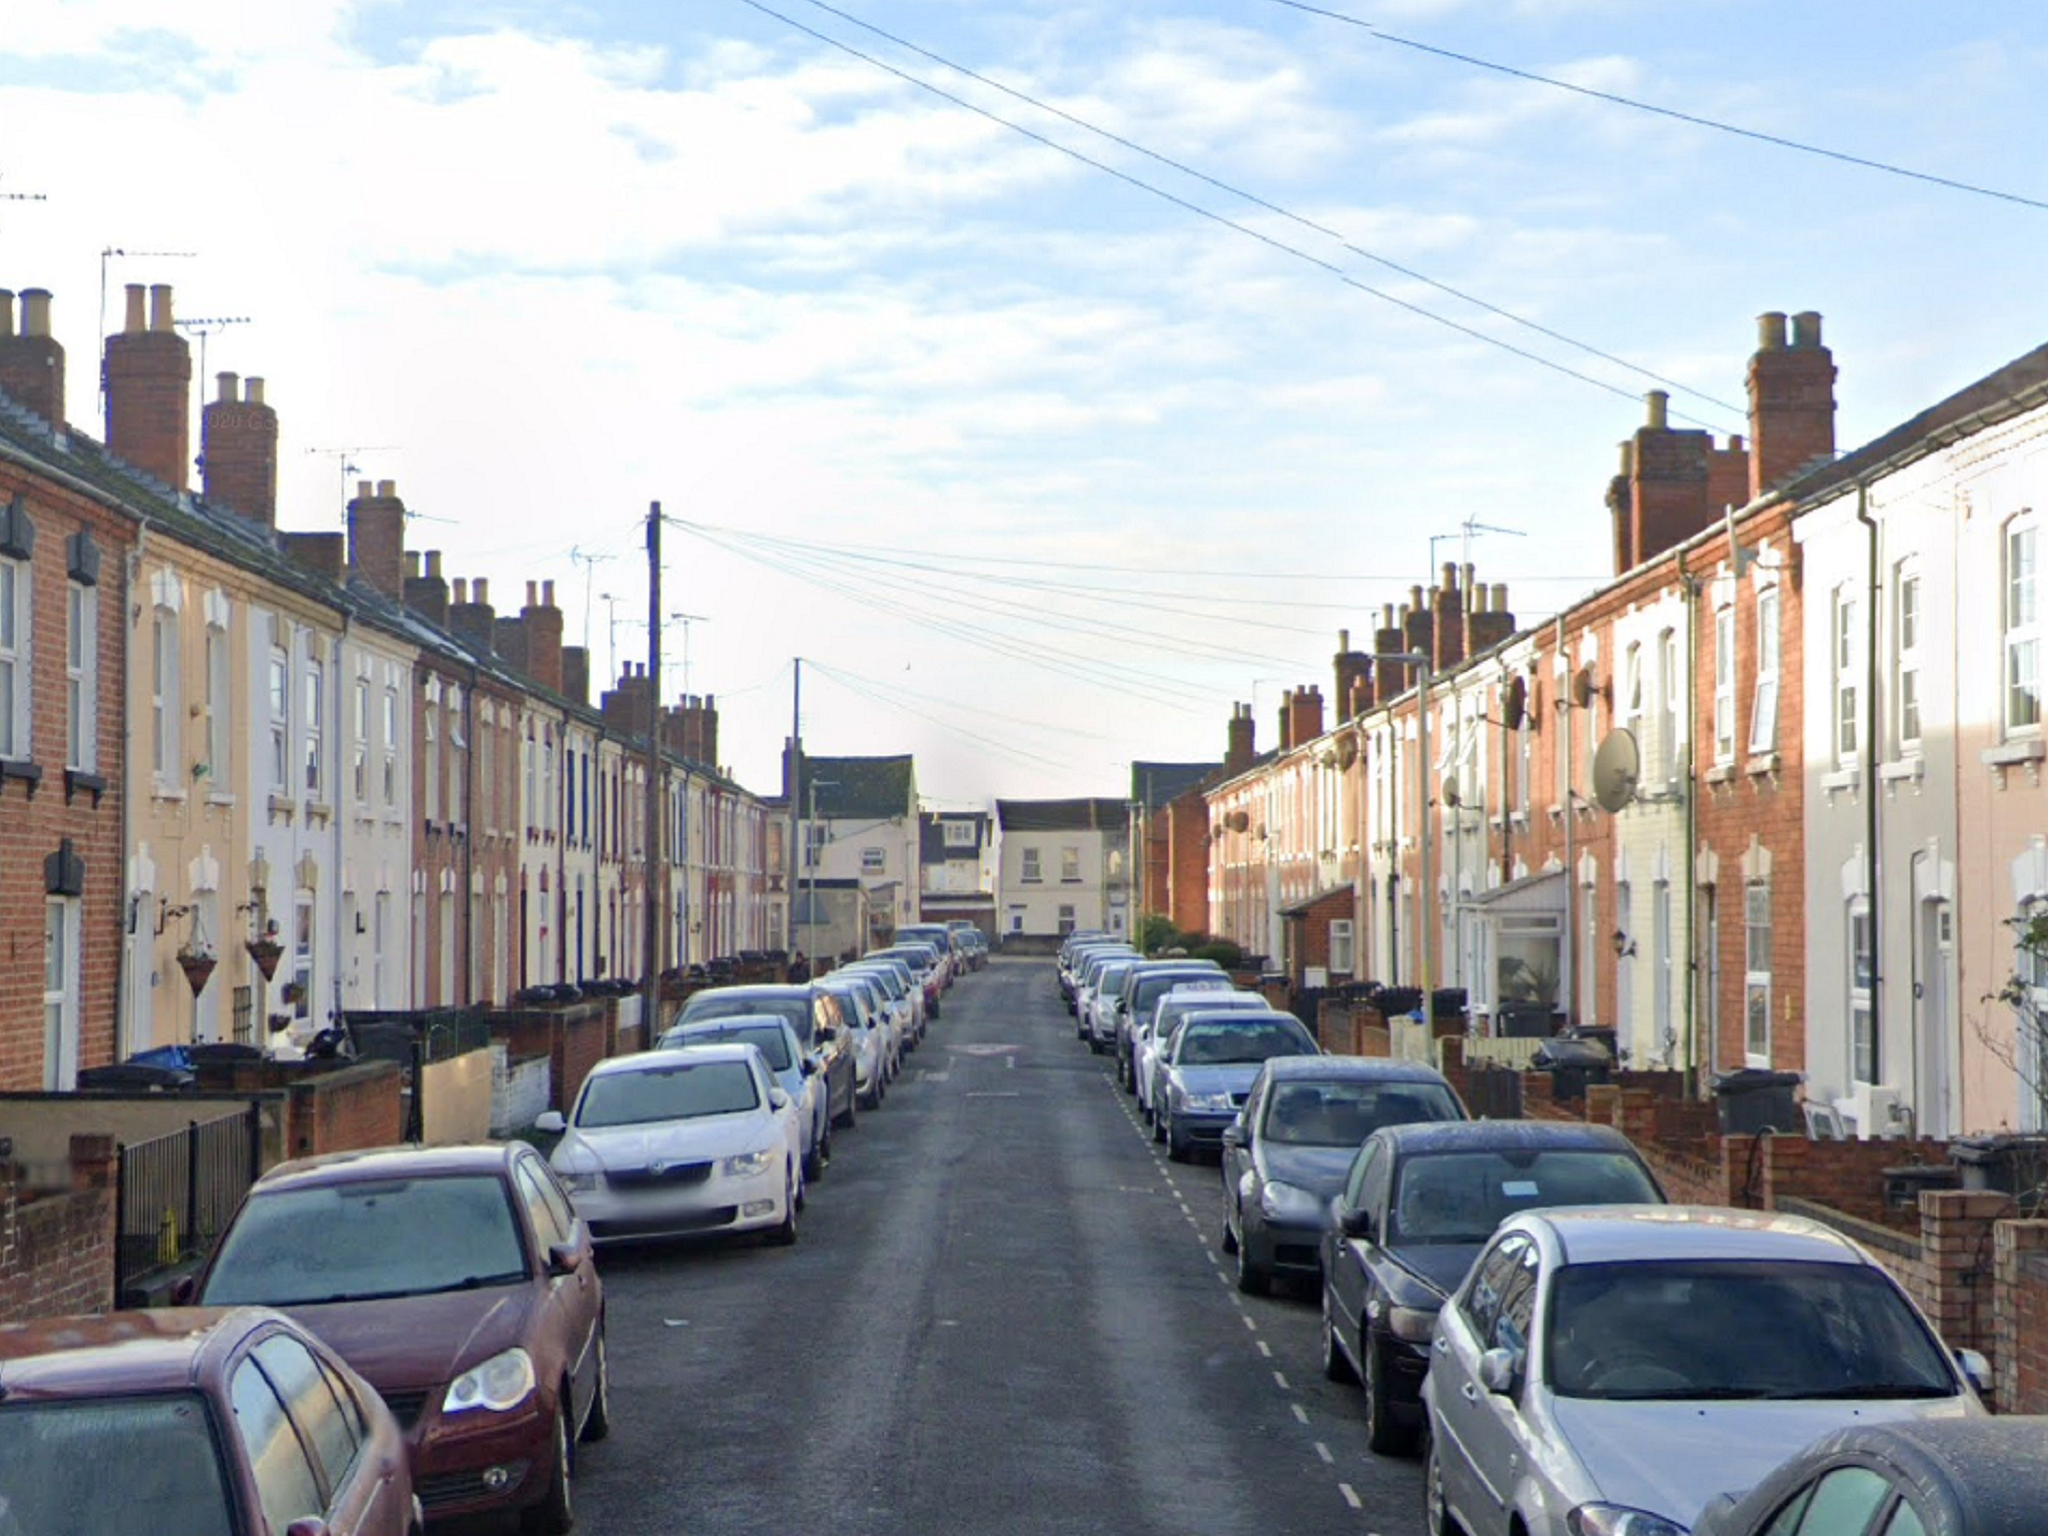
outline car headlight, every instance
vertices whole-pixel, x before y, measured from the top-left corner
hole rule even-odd
[[[1268,1182],[1260,1196],[1260,1209],[1269,1220],[1316,1223],[1323,1214],[1322,1204],[1306,1190],[1283,1182]]]
[[[516,1407],[533,1392],[536,1380],[531,1358],[523,1348],[513,1347],[491,1357],[457,1377],[450,1385],[441,1408],[444,1415],[482,1408],[502,1412]]]
[[[1627,1507],[1602,1503],[1588,1503],[1573,1508],[1567,1515],[1567,1527],[1573,1536],[1688,1536],[1688,1528],[1664,1517]]]
[[[1196,1110],[1213,1111],[1231,1110],[1235,1107],[1231,1095],[1225,1092],[1214,1092],[1210,1093],[1184,1093],[1183,1104],[1185,1108]]]
[[[768,1172],[775,1159],[774,1149],[768,1148],[722,1159],[720,1170],[723,1175],[730,1177],[746,1177]]]
[[[593,1191],[599,1187],[601,1176],[597,1170],[567,1170],[557,1169],[556,1171],[565,1188],[572,1193]]]

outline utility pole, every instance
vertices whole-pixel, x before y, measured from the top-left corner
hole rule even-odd
[[[799,847],[803,826],[800,810],[802,755],[800,731],[801,709],[801,657],[793,659],[793,693],[792,722],[786,790],[788,802],[789,832],[787,853],[788,875],[786,887],[788,918],[786,944],[792,955],[799,947],[795,936],[799,872],[801,868]]]
[[[643,875],[647,894],[644,941],[646,958],[644,1039],[653,1040],[660,1034],[659,1004],[662,971],[666,969],[667,862],[662,839],[662,754],[660,740],[661,580],[661,506],[651,501],[645,528],[649,569],[648,718],[645,771],[647,777],[645,815],[646,864]]]

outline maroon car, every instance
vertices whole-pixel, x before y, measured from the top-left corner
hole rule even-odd
[[[417,1536],[422,1524],[400,1429],[373,1389],[333,1352],[276,1311],[246,1307],[225,1310],[179,1309],[64,1318],[0,1327],[0,1533],[149,1531],[169,1536],[264,1536]]]
[[[523,1142],[446,1148],[401,1148],[333,1155],[283,1164],[255,1183],[196,1283],[196,1298],[207,1304],[259,1303],[280,1308],[329,1344],[378,1389],[406,1431],[415,1488],[429,1517],[519,1513],[532,1531],[557,1532],[570,1528],[573,1442],[601,1438],[609,1426],[603,1299],[590,1238],[544,1160]]]

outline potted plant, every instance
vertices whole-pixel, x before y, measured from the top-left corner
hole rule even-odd
[[[273,919],[260,935],[245,942],[245,947],[266,982],[273,980],[282,952],[282,946],[276,937],[277,925]]]

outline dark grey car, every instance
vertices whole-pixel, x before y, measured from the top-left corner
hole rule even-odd
[[[830,1125],[841,1128],[853,1127],[857,1113],[854,1049],[839,999],[815,983],[791,985],[749,985],[714,988],[696,992],[685,1001],[677,1023],[692,1023],[706,1019],[761,1014],[775,1014],[789,1022],[806,1054],[814,1056],[826,1085]]]

